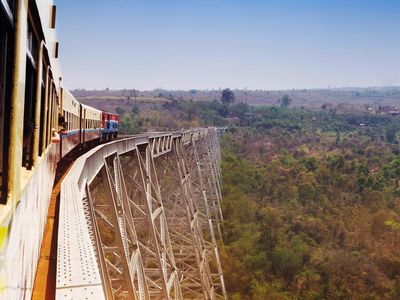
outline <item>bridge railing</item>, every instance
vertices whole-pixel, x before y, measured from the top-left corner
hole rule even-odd
[[[145,134],[116,141],[97,147],[78,159],[64,180],[61,187],[57,271],[57,299],[205,299],[225,299],[226,294],[218,247],[219,224],[222,219],[221,205],[222,201],[218,128],[206,128],[181,132]]]

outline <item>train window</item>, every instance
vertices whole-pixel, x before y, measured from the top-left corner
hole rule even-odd
[[[41,84],[41,97],[40,102],[41,100],[41,104],[40,111],[41,109],[40,116],[40,123],[39,144],[39,150],[38,155],[42,157],[43,151],[43,145],[45,137],[45,124],[46,104],[46,87],[47,67],[44,61],[43,63],[43,68]]]
[[[6,52],[7,38],[6,33],[1,31],[0,34],[0,145],[3,145],[4,133],[4,121],[5,91],[5,80],[6,58]],[[0,200],[3,200],[3,186],[2,181],[4,168],[3,167],[3,151],[4,151],[3,147],[0,147]]]
[[[50,25],[49,23],[50,28],[54,29],[56,26],[56,7],[55,5],[51,5],[50,10]]]
[[[11,14],[15,13],[14,12],[14,8],[15,4],[13,3],[16,1],[12,0],[7,0],[7,3],[9,7]]]
[[[34,125],[34,121],[36,97],[36,89],[35,85],[36,71],[31,63],[27,61],[26,71],[25,94],[24,117],[23,145],[23,165],[29,169],[32,167],[32,159],[33,141]]]
[[[54,84],[53,83],[52,94],[51,102],[52,100],[51,109],[50,121],[49,134],[50,138],[49,145],[51,142],[51,140],[53,136],[53,129],[56,129],[55,123],[55,119],[57,115],[56,98],[56,88]]]
[[[50,126],[50,122],[51,106],[52,101],[51,99],[52,95],[51,90],[52,92],[52,80],[51,82],[49,77],[48,81],[47,94],[47,103],[46,107],[47,107],[45,120],[46,124],[45,129],[46,127],[45,138],[45,148],[48,146],[50,137],[49,132],[51,130]]]
[[[33,31],[33,28],[30,21],[29,23],[28,21],[27,43],[28,53],[28,57],[31,61],[32,59],[32,64],[35,65],[35,61],[38,53],[38,40],[35,35]]]
[[[54,110],[55,108],[53,115],[53,128],[57,130],[58,130],[59,122],[59,116],[60,112],[59,107],[59,98],[56,91],[57,91],[55,87],[54,92]]]
[[[45,85],[42,84],[41,87],[41,97],[40,102],[41,100],[40,113],[40,124],[39,143],[39,156],[41,156],[43,151],[43,146],[45,135],[45,112],[46,92]]]
[[[59,44],[58,42],[54,42],[53,45],[53,56],[54,58],[58,58],[59,56]]]
[[[0,203],[5,204],[6,202],[6,178],[7,162],[8,136],[7,132],[9,131],[9,115],[7,112],[10,108],[10,91],[11,83],[10,79],[11,71],[11,67],[12,55],[13,39],[12,41],[11,27],[5,15],[4,15],[0,9]]]
[[[13,17],[14,11],[14,4],[15,0],[8,0],[4,1],[0,1],[0,18],[2,19],[2,23],[5,22],[8,24],[0,24],[3,26],[7,25],[7,26],[12,24],[13,23],[14,15]]]
[[[38,40],[33,31],[32,23],[28,20],[27,46],[28,45],[26,68],[25,89],[24,118],[23,145],[23,153],[22,162],[23,166],[28,169],[32,169],[33,159],[33,146],[34,124],[36,104],[36,76],[37,78],[36,69],[36,63],[38,52]]]

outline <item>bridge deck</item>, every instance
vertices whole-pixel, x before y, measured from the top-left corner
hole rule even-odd
[[[52,191],[31,299],[103,299],[124,297],[129,294],[131,299],[227,299],[215,233],[219,233],[219,222],[222,218],[220,206],[221,199],[218,140],[215,129],[200,129],[175,133],[150,133],[122,139],[93,148],[80,151],[61,163],[57,170],[56,181]]]
[[[44,227],[43,239],[41,245],[40,254],[32,294],[32,300],[46,300],[55,299],[57,268],[57,252],[58,236],[59,206],[61,185],[77,158],[87,152],[91,148],[77,149],[71,151],[69,156],[65,157],[59,164],[56,171],[56,176],[49,204],[45,228]]]

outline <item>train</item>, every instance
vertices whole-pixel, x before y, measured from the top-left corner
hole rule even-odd
[[[62,158],[78,147],[103,141],[109,141],[117,137],[119,129],[119,115],[102,111],[79,102],[65,87],[60,67],[59,56],[60,47],[56,33],[57,10],[53,0],[0,0],[0,7],[0,299],[30,299],[45,224],[49,202],[54,182],[57,165]]]
[[[109,112],[105,112],[81,103],[63,86],[58,57],[59,47],[55,34],[56,8],[52,1],[46,0],[28,1],[9,0],[0,2],[0,145],[0,203],[5,204],[12,195],[11,191],[17,183],[12,180],[13,175],[8,171],[20,167],[31,171],[39,159],[48,152],[54,142],[60,142],[58,161],[76,147],[94,140],[107,141],[117,137],[119,128],[119,116]],[[19,18],[18,12],[23,12],[25,19]],[[53,137],[58,135],[58,139]]]
[[[119,127],[119,115],[113,113],[102,111],[84,104],[78,102],[74,96],[68,90],[63,90],[63,107],[61,115],[59,117],[59,129],[57,133],[60,140],[60,157],[66,156],[70,151],[78,146],[81,146],[87,143],[109,141],[118,137]]]

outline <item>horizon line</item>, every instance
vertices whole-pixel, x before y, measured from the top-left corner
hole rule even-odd
[[[284,91],[301,91],[308,90],[306,91],[319,90],[341,90],[348,89],[346,90],[357,89],[361,89],[365,90],[372,89],[400,89],[400,82],[399,85],[395,85],[357,86],[333,86],[323,87],[301,88],[295,88],[277,89],[255,88],[250,89],[248,88],[233,88],[229,87],[207,88],[193,88],[185,89],[163,88],[161,87],[150,89],[124,88],[112,88],[108,87],[104,88],[78,88],[68,89],[71,91],[85,90],[88,91],[106,91],[108,90],[113,91],[132,90],[136,90],[142,92],[165,91],[173,91],[177,92],[179,91],[183,92],[198,91],[221,91],[225,89],[230,89],[234,91],[277,91],[275,92]]]

